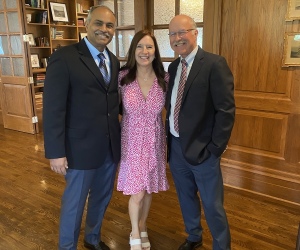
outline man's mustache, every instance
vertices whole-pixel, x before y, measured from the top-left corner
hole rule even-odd
[[[108,39],[110,37],[108,33],[107,32],[97,31],[94,33],[97,35],[103,35],[107,37]]]

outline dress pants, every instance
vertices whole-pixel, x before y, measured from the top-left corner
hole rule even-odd
[[[103,165],[96,169],[86,170],[82,170],[68,169],[65,177],[66,185],[62,198],[60,219],[59,240],[59,250],[76,250],[81,226],[83,211],[88,197],[85,230],[85,240],[91,244],[98,244],[101,237],[100,233],[102,224],[103,217],[111,198],[113,192],[114,182],[116,174],[117,165],[113,162],[111,154],[109,154]]]
[[[220,156],[219,158],[211,154],[211,156],[202,163],[198,165],[190,165],[185,159],[181,150],[180,139],[173,136],[171,136],[170,161],[170,168],[174,181],[182,213],[186,231],[188,235],[188,240],[195,242],[202,240],[201,213],[201,206],[198,194],[199,191],[202,203],[207,223],[211,232],[213,239],[213,250],[230,250],[230,234],[229,227],[225,211],[223,205],[224,195],[223,180],[220,165]]]

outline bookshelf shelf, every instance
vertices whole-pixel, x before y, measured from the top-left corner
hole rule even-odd
[[[29,22],[31,23],[27,23],[27,25],[31,25],[44,26],[49,26],[49,24],[45,24],[41,23]]]
[[[75,28],[78,26],[74,25],[60,24],[50,24],[50,27],[64,27],[71,28]]]
[[[45,8],[38,8],[27,6],[25,6],[26,10],[40,11],[46,11],[49,9]]]
[[[46,72],[46,68],[37,68],[39,69],[35,69],[31,70],[34,71],[32,72],[36,74],[37,73],[45,73]]]
[[[68,38],[64,38],[60,39],[50,39],[53,41],[70,41],[74,42],[78,41],[78,39]]]
[[[49,46],[31,46],[30,49],[51,49],[51,47]]]

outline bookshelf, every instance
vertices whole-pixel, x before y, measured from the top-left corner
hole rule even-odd
[[[97,4],[97,1],[89,0],[58,0],[54,1],[42,0],[23,0],[22,2],[24,11],[25,31],[25,42],[28,42],[28,58],[30,58],[29,63],[29,73],[33,82],[36,95],[39,99],[43,91],[43,79],[45,79],[47,60],[54,51],[64,46],[66,46],[79,41],[81,36],[86,33],[85,26],[85,21],[88,15],[88,11],[90,7]]]

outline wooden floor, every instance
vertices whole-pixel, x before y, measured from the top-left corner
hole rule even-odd
[[[64,181],[63,177],[53,173],[48,166],[48,161],[44,159],[43,144],[43,134],[30,135],[5,129],[0,124],[0,246],[0,250],[37,249],[57,249],[58,228],[60,205],[60,199],[64,186]],[[300,216],[300,205],[285,203],[225,186],[225,205],[231,230],[233,250],[255,249],[260,250],[294,250],[296,245],[296,238]],[[168,169],[168,177],[171,187],[169,191],[154,195],[148,225],[148,231],[153,250],[176,250],[186,237],[179,207],[171,176]],[[128,197],[124,196],[119,192],[114,191],[113,197],[106,213],[102,231],[102,239],[109,245],[112,250],[124,250],[129,249],[128,240],[130,225],[127,208]],[[212,240],[203,214],[202,221],[204,229],[203,238],[204,244],[199,250],[207,250],[211,249]],[[78,245],[78,249],[83,249],[83,228]]]

